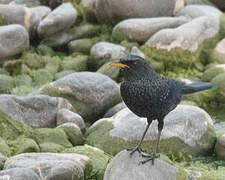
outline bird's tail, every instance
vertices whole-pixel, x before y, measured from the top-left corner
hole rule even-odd
[[[182,94],[185,94],[183,95],[193,93],[200,91],[206,90],[212,88],[212,83],[199,82],[197,83],[185,84],[182,89]]]

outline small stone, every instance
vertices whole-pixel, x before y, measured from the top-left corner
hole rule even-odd
[[[79,52],[87,54],[89,53],[91,48],[93,45],[93,43],[91,39],[79,39],[77,40],[71,41],[68,45],[68,47],[71,53],[75,52]]]
[[[78,114],[71,111],[67,109],[60,109],[57,114],[57,126],[61,125],[65,123],[73,123],[77,125],[80,129],[80,130],[84,132],[86,127],[85,123],[82,117]]]

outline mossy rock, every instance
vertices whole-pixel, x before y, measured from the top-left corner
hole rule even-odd
[[[5,140],[0,137],[0,153],[6,156],[10,156],[11,155],[11,151],[9,146],[6,144]]]
[[[78,146],[68,149],[66,149],[62,152],[65,153],[75,153],[85,155],[89,157],[92,163],[93,167],[92,171],[88,177],[86,177],[86,179],[90,179],[101,180],[103,179],[104,173],[108,163],[109,163],[112,158],[110,155],[108,155],[103,151],[99,149],[88,145],[83,145],[85,146]]]
[[[33,152],[40,152],[40,149],[38,145],[34,140],[29,138],[20,137],[18,138],[14,141],[10,142],[10,145],[13,150],[13,152],[11,153],[16,154],[26,153]]]
[[[57,73],[60,68],[61,63],[61,59],[59,57],[55,56],[51,58],[49,58],[47,59],[46,64],[44,69],[46,70],[52,74],[53,74]]]
[[[97,71],[97,72],[105,75],[109,77],[114,80],[117,80],[119,76],[120,72],[120,69],[118,67],[112,66],[111,65],[112,62],[108,62],[106,63],[100,67]]]
[[[225,73],[223,73],[218,75],[214,78],[213,78],[211,82],[213,83],[215,97],[217,97],[217,100],[222,103],[225,103],[225,80],[224,82],[225,77]]]
[[[223,134],[217,138],[217,142],[215,148],[216,155],[218,160],[222,160],[225,161],[225,134]]]
[[[55,78],[56,80],[61,78],[65,76],[75,72],[74,70],[64,70],[66,71],[62,71],[55,74]]]
[[[66,148],[68,148],[72,147],[72,145],[69,141],[67,136],[64,130],[59,128],[39,128],[34,130],[34,139],[38,144],[49,143],[53,143],[58,144]]]
[[[210,82],[213,78],[222,73],[225,73],[225,64],[224,67],[220,66],[221,65],[217,65],[213,67],[211,67],[204,72],[201,79],[203,80],[201,81],[205,81]]]
[[[9,75],[9,73],[10,72],[6,71],[7,70],[1,67],[0,68],[0,74],[5,75]]]
[[[62,146],[62,145],[54,143],[48,142],[44,143],[42,143],[39,145],[41,150],[41,152],[45,152],[58,153],[64,150],[66,148]]]
[[[0,137],[7,141],[10,140],[14,140],[18,137],[22,135],[25,137],[32,137],[33,129],[29,126],[25,124],[19,123],[21,122],[16,121],[9,117],[4,113],[1,110],[0,113],[0,129],[1,129],[0,133]]]
[[[32,86],[28,86],[24,85],[26,86],[20,86],[13,88],[10,92],[10,93],[15,95],[22,96],[28,95],[28,94],[38,90],[39,89]]]
[[[83,135],[79,127],[75,125],[75,126],[71,123],[73,125],[70,125],[70,123],[66,123],[68,124],[63,124],[60,126],[56,128],[62,128],[65,132],[69,140],[72,144],[73,146],[77,145],[81,145],[85,142],[84,141]]]
[[[45,56],[54,56],[56,54],[54,50],[50,47],[45,45],[39,45],[39,46],[35,48],[35,52],[36,51],[38,55]]]
[[[86,71],[87,70],[88,60],[88,56],[80,55],[79,55],[75,57],[65,57],[62,63],[62,69],[65,70],[72,70],[76,72]]]
[[[31,86],[32,84],[32,79],[29,75],[23,74],[21,75],[15,76],[13,79],[15,87],[22,86]]]
[[[94,43],[91,39],[87,39],[87,38],[85,39],[80,39],[70,42],[68,46],[71,53],[78,52],[86,54],[89,54],[90,52],[90,50]]]
[[[11,76],[5,75],[0,74],[0,93],[9,93],[10,91],[13,87],[13,78]]]
[[[22,63],[23,63],[29,67],[29,68],[34,69],[44,68],[45,62],[46,64],[46,59],[42,57],[44,57],[45,56],[41,56],[35,53],[28,52],[24,52],[21,58]]]
[[[36,86],[40,86],[50,82],[53,81],[54,77],[50,72],[45,69],[40,69],[38,70],[33,70],[31,73],[31,75],[33,80],[33,84]]]

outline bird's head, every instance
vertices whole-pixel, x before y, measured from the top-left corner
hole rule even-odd
[[[114,63],[110,64],[113,66],[117,66],[120,67],[124,74],[125,81],[126,80],[132,80],[130,79],[135,78],[137,79],[142,78],[148,74],[155,71],[149,66],[149,65],[142,57],[134,55],[131,55],[124,57],[120,59],[118,63]]]

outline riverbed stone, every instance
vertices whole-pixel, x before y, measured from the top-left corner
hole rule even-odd
[[[57,126],[61,125],[65,123],[73,123],[77,125],[80,129],[80,130],[84,132],[86,127],[85,123],[82,117],[78,114],[71,111],[67,109],[60,109],[57,113]]]
[[[127,19],[120,22],[113,28],[113,33],[112,35],[118,31],[122,32],[125,36],[127,38],[131,41],[144,42],[146,42],[151,36],[157,32],[162,29],[171,28],[175,28],[189,21],[188,20],[188,19],[184,17],[159,17],[157,18],[141,18]]]
[[[40,5],[40,1],[38,0],[14,0],[9,4],[12,5],[22,5],[28,7],[32,7],[39,6]]]
[[[107,154],[103,151],[99,149],[85,144],[86,145],[80,146],[75,146],[77,147],[69,148],[64,150],[63,153],[74,153],[88,156],[89,157],[91,161],[93,166],[92,173],[92,179],[101,180],[103,179],[104,173],[107,166],[112,157],[111,156]]]
[[[77,12],[76,10],[71,3],[64,3],[55,9],[46,17],[41,21],[38,27],[38,33],[40,37],[47,37],[56,33],[59,32],[63,31],[69,28],[76,20],[77,16]]]
[[[31,37],[31,38],[35,38],[37,32],[37,28],[43,17],[47,16],[51,11],[50,8],[49,8],[45,6],[39,6],[31,8],[28,8],[21,5],[0,5],[0,14],[8,24],[19,24],[24,26],[29,33]]]
[[[79,52],[87,54],[91,53],[90,52],[90,50],[93,45],[93,41],[91,39],[87,39],[88,38],[84,39],[80,39],[72,41],[68,44],[68,47],[71,53],[75,52]]]
[[[225,64],[219,64],[212,66],[206,70],[203,74],[201,78],[203,82],[204,81],[208,81],[208,82],[210,81],[218,75],[224,73],[225,73]]]
[[[67,180],[76,179],[80,179],[84,178],[84,173],[90,169],[91,169],[91,166],[90,161],[88,157],[83,155],[75,154],[63,153],[65,154],[49,153],[26,153],[18,155],[9,158],[6,162],[4,168],[4,170],[9,170],[13,171],[15,169],[21,170],[25,169],[31,171],[35,174],[41,179],[51,180],[52,179],[58,180],[61,179]]]
[[[16,24],[14,25],[0,26],[0,63],[5,59],[16,55],[21,53],[21,52],[29,47],[29,36],[27,30],[21,25]],[[8,38],[9,37],[11,38]]]
[[[153,180],[155,179],[160,180],[164,180],[165,178],[169,180],[176,180],[186,179],[187,177],[186,173],[184,170],[173,165],[160,158],[155,160],[154,164],[153,166],[150,160],[149,162],[144,164],[139,163],[145,159],[141,156],[139,156],[138,152],[133,153],[132,158],[131,158],[130,154],[131,153],[125,150],[116,155],[113,159],[108,165],[104,175],[104,180],[115,180],[119,179],[128,180],[134,180],[138,179],[147,180]]]
[[[64,108],[71,108],[71,104],[65,99],[56,97],[52,97],[44,95],[31,95],[25,96],[5,95],[0,95],[0,110],[6,114],[13,119],[22,123],[25,123],[30,125],[34,127],[55,127],[56,125],[56,118],[55,118],[59,109]]]
[[[120,101],[120,97],[119,88],[117,84],[113,80],[106,76],[99,73],[89,72],[76,72],[59,79],[47,85],[40,89],[40,93],[44,94],[48,94],[52,96],[66,97],[70,102],[73,106],[73,111],[77,113],[83,117],[85,121],[95,121],[105,113],[105,111]]]
[[[217,159],[221,160],[225,160],[225,134],[222,134],[222,135],[218,137],[217,142],[215,148]]]
[[[123,102],[120,103],[116,105],[111,108],[105,113],[104,118],[108,118],[111,117],[117,113],[121,110],[127,107],[125,103]]]
[[[212,152],[216,138],[215,132],[213,126],[213,122],[209,115],[203,110],[195,106],[187,105],[178,105],[178,107],[166,116],[164,122],[164,128],[162,132],[161,139],[159,147],[159,152],[167,153],[169,156],[171,152],[175,157],[179,154],[196,156],[208,154]],[[146,126],[146,118],[140,118],[132,113],[127,107],[110,118],[104,118],[96,122],[88,129],[86,134],[87,138],[87,144],[97,147],[101,149],[110,154],[114,155],[123,149],[135,146],[141,138],[142,135]],[[142,144],[143,150],[150,154],[153,151],[154,143],[157,137],[157,121],[154,121],[148,131]]]
[[[92,2],[85,0],[85,1],[81,3],[84,4],[84,8],[86,12],[89,16],[94,14],[96,18],[99,23],[104,23],[113,24],[117,23],[122,20],[132,18],[138,18],[155,17],[168,16],[172,16],[175,6],[176,0],[167,1],[165,0],[154,1],[148,2],[144,0],[141,0],[137,2],[135,1],[129,0],[125,0],[121,1],[115,0],[108,1],[104,0],[96,0]],[[123,10],[126,9],[126,11]]]

